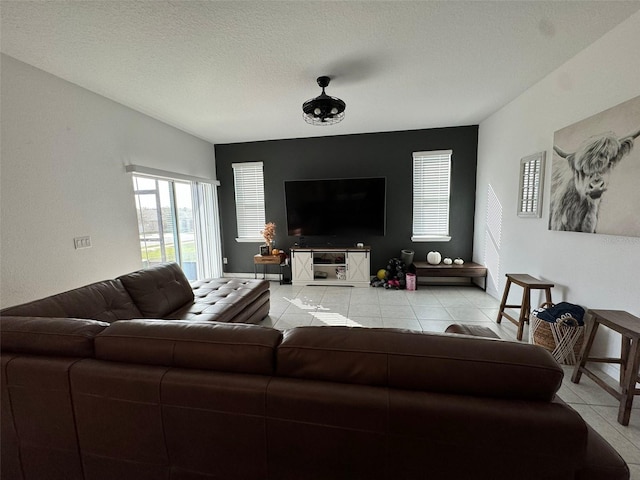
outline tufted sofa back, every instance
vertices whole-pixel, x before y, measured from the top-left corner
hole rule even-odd
[[[156,266],[134,272],[118,277],[134,301],[145,318],[163,318],[171,312],[186,304],[194,302],[194,295],[188,280],[179,266],[173,263]]]

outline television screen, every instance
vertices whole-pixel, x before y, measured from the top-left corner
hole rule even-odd
[[[385,235],[386,180],[383,176],[374,178],[360,178],[313,180],[299,180],[285,181],[285,197],[288,234],[292,236],[325,236],[362,237],[368,235]]]

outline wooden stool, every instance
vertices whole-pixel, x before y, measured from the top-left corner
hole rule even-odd
[[[590,326],[580,354],[580,360],[576,365],[571,379],[573,383],[579,383],[582,373],[584,373],[606,391],[620,401],[617,421],[622,425],[628,425],[630,417],[634,396],[640,394],[640,389],[636,389],[636,383],[640,380],[638,373],[640,366],[640,318],[634,316],[625,311],[611,310],[589,310],[593,320]],[[620,358],[608,358],[588,357],[600,323],[622,335],[622,345]],[[606,363],[616,363],[620,365],[620,385],[621,391],[616,390],[597,376],[585,366],[588,361]]]
[[[542,281],[527,274],[506,274],[507,279],[498,315],[496,320],[499,325],[503,316],[510,320],[513,323],[518,326],[517,339],[522,341],[524,323],[529,321],[529,316],[531,308],[530,299],[530,291],[537,289],[545,289],[546,301],[551,303],[551,288],[554,287],[554,284]],[[511,284],[515,283],[523,288],[523,293],[521,305],[506,305]],[[505,308],[520,308],[520,314],[518,320],[504,312]]]

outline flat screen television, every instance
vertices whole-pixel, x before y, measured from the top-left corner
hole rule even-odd
[[[284,185],[288,235],[294,236],[335,236],[361,239],[366,236],[385,235],[386,195],[386,178],[382,177],[373,178],[357,178],[285,181]]]

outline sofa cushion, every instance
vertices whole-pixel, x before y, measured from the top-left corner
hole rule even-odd
[[[194,294],[194,302],[207,304],[214,303],[234,303],[236,299],[241,299],[245,301],[251,301],[260,296],[260,294],[269,290],[269,281],[258,279],[222,278],[201,280],[192,282],[191,286]]]
[[[271,375],[275,369],[275,349],[282,337],[281,331],[255,325],[169,320],[131,320],[114,323],[96,338],[96,358],[113,361],[237,372]]]
[[[119,280],[107,280],[88,285],[62,293],[16,306],[6,308],[0,311],[0,315],[14,316],[82,318],[110,322],[122,319],[140,318],[142,315]]]
[[[118,277],[134,301],[144,318],[163,318],[171,312],[185,305],[193,302],[194,296],[190,284],[179,265],[172,263],[168,263],[137,271]]]
[[[110,325],[105,322],[83,319],[60,318],[3,316],[0,319],[1,334],[0,339],[1,348],[3,352],[25,353],[36,355],[70,356],[77,357],[94,357],[94,337]]]
[[[172,319],[246,323],[252,313],[269,300],[269,282],[265,280],[229,278],[219,278],[196,281],[191,283],[194,296],[194,303],[186,305],[168,314],[163,318]]]
[[[563,371],[548,352],[538,346],[482,338],[424,333],[391,329],[378,329],[343,327],[299,327],[285,332],[283,341],[278,349],[277,370],[279,375],[292,377],[381,386],[403,389],[495,397],[550,401],[560,386],[563,376]]]

